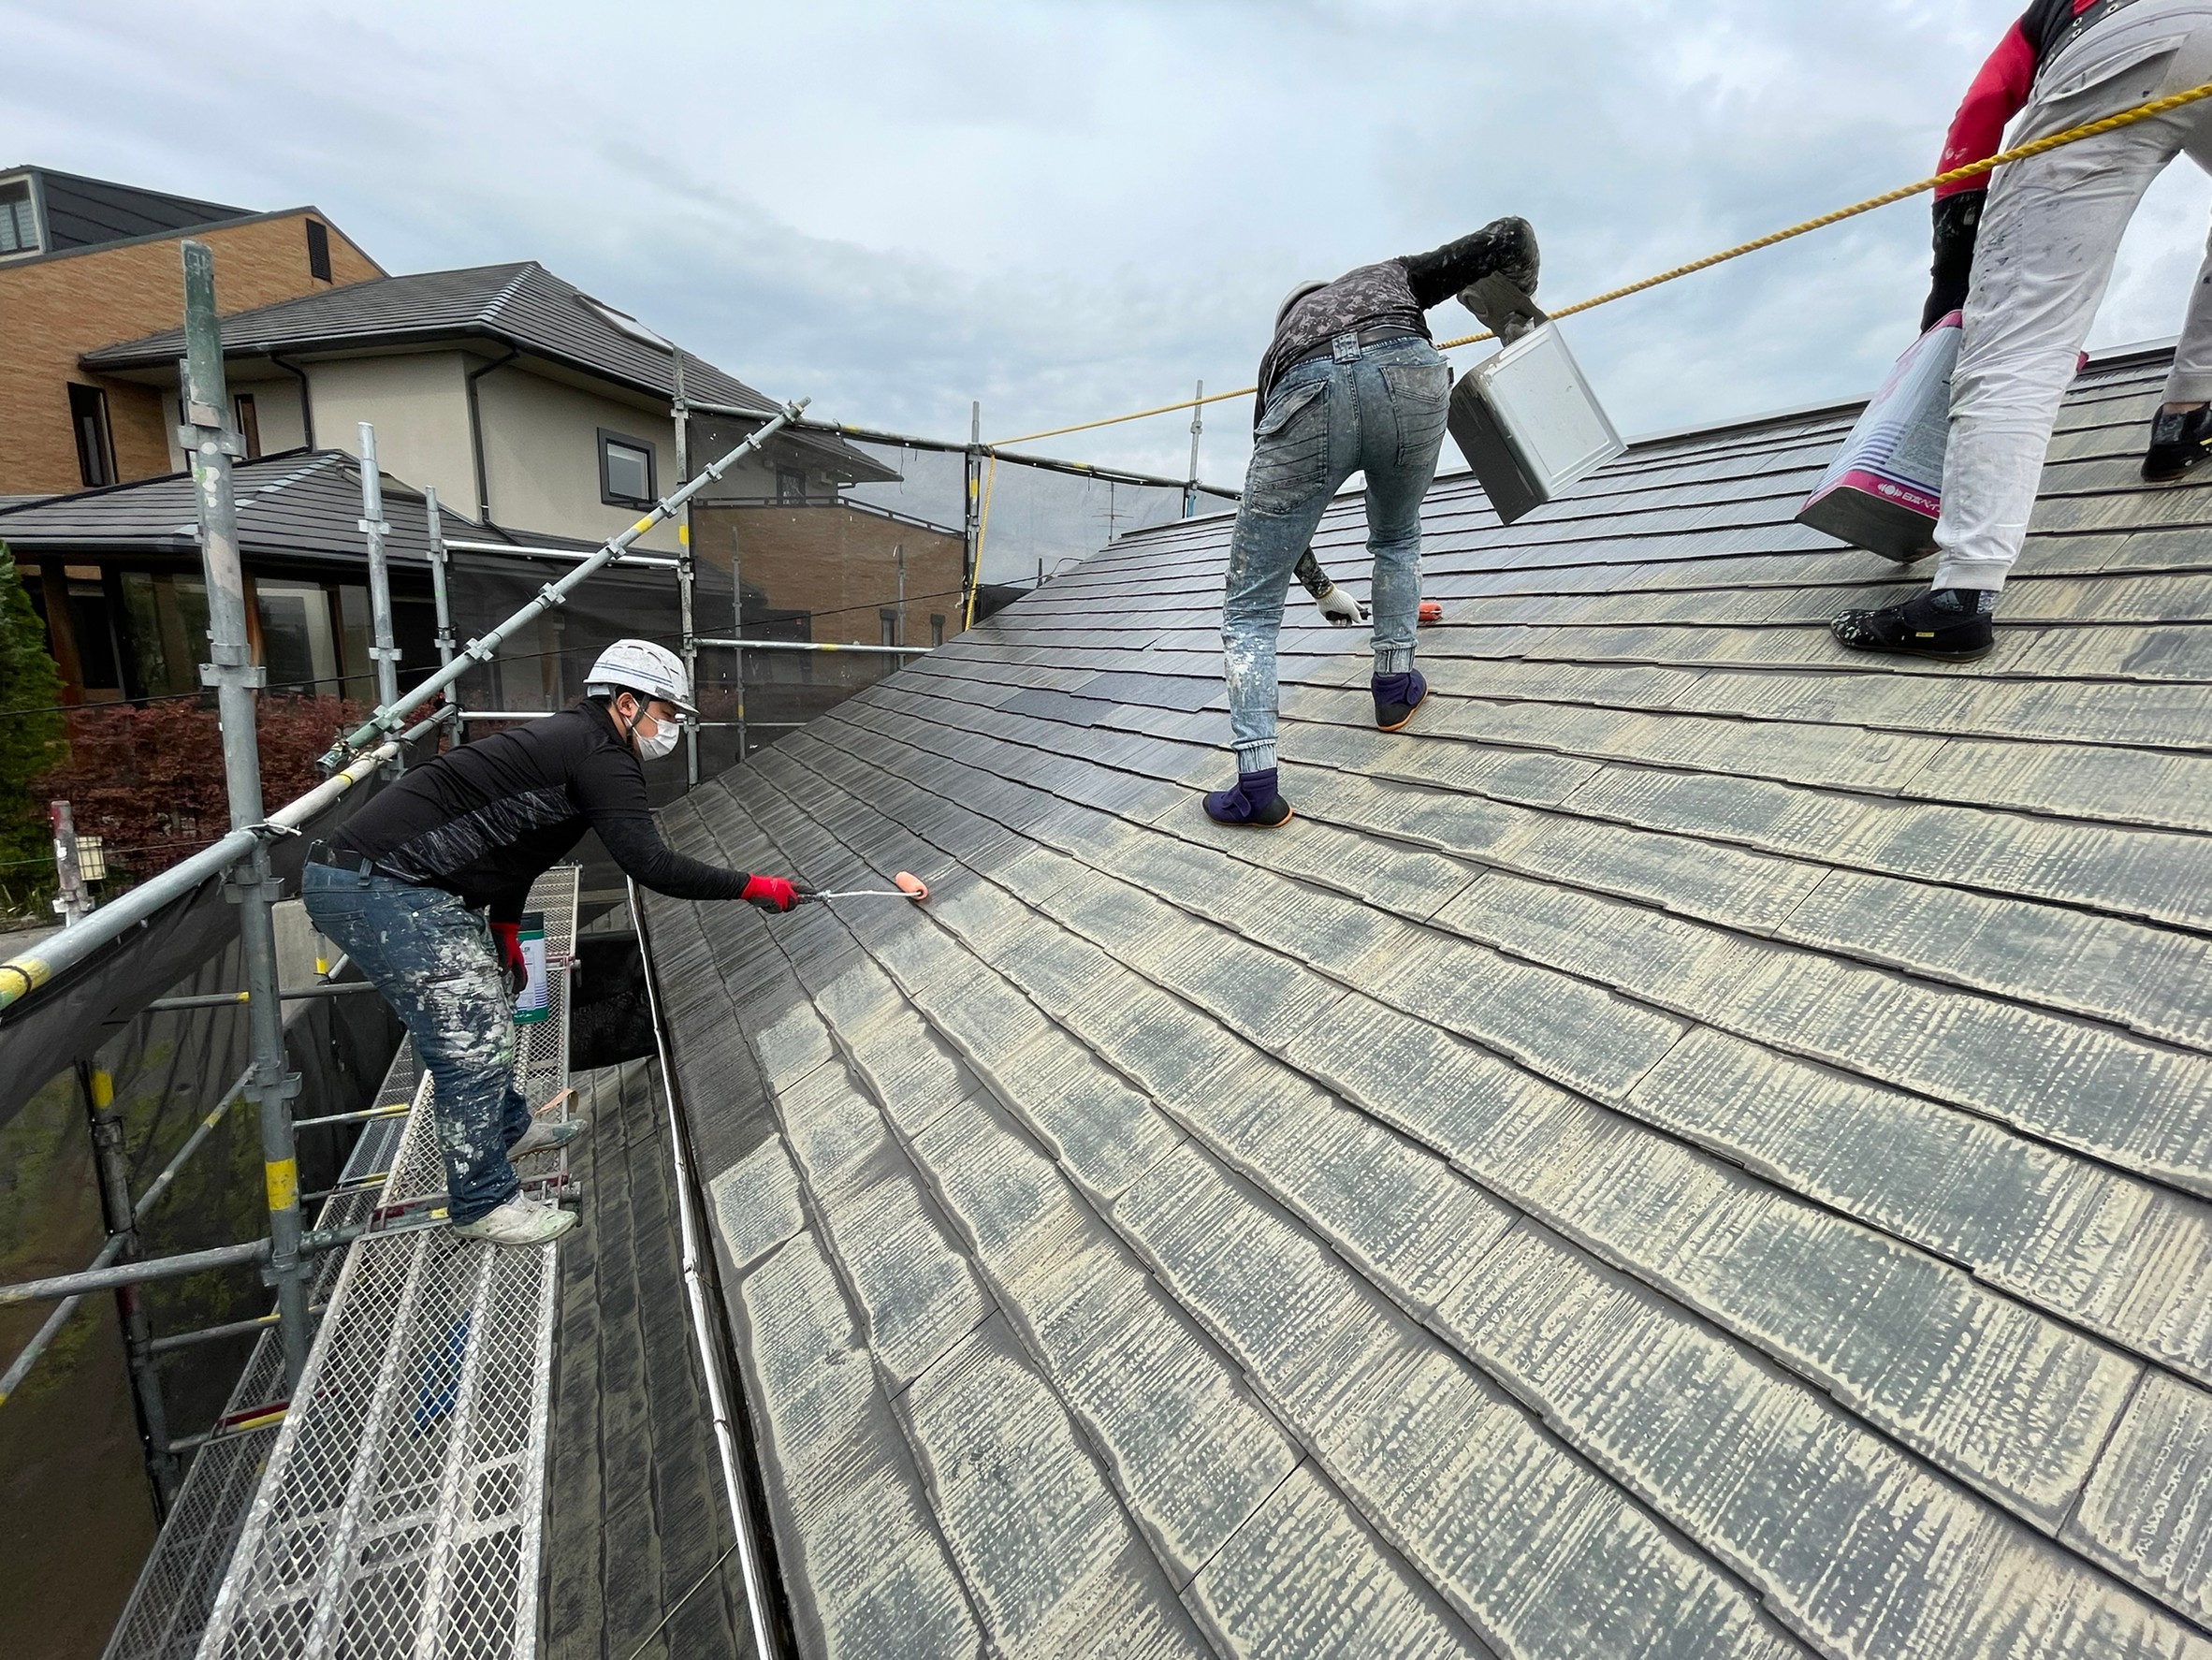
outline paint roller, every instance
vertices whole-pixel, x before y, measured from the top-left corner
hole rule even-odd
[[[928,888],[920,879],[908,872],[902,871],[894,875],[894,888],[886,890],[856,890],[806,893],[797,896],[802,901],[832,901],[868,897],[883,897],[901,898],[919,903],[928,899]]]

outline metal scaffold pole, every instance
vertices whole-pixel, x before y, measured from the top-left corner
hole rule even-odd
[[[169,1443],[166,1407],[151,1325],[138,1284],[124,1284],[115,1289],[117,1311],[124,1343],[138,1426],[157,1517],[167,1517],[177,1487],[177,1463]],[[113,1078],[102,1069],[80,1062],[76,1070],[91,1135],[104,1225],[111,1245],[109,1260],[126,1263],[139,1259],[141,1251],[135,1208],[131,1199],[124,1124],[114,1101]]]
[[[677,571],[678,593],[681,654],[687,681],[695,703],[698,695],[697,663],[694,614],[693,513],[691,501],[687,497],[678,529],[679,547]],[[681,350],[672,346],[675,447],[680,485],[689,482],[689,407],[686,400]],[[696,720],[688,720],[684,726],[687,787],[696,787],[701,780],[698,746],[699,731]]]
[[[443,531],[442,514],[434,487],[426,486],[423,491],[426,510],[429,560],[430,563],[436,627],[435,643],[441,669],[449,667],[453,660],[457,640],[451,615],[448,569],[450,557]],[[444,703],[458,721],[461,711],[458,683],[449,683],[444,691]]]
[[[180,434],[192,466],[209,610],[210,663],[201,672],[216,691],[232,832],[265,824],[256,728],[255,693],[267,677],[252,661],[231,464],[242,446],[230,428],[211,251],[205,243],[188,240],[182,244],[185,289],[185,421]],[[270,870],[266,839],[259,837],[228,876],[228,896],[238,904],[247,983],[253,1076],[246,1092],[258,1112],[269,1225],[269,1278],[275,1290],[287,1387],[296,1385],[308,1358],[309,1334],[296,1151],[289,1104],[300,1083],[286,1068],[272,915],[281,888]]]
[[[1199,488],[1199,466],[1201,436],[1202,431],[1203,382],[1201,378],[1196,384],[1190,428],[1191,442],[1189,469],[1186,487],[1183,517],[1187,518],[1195,517]]]
[[[377,703],[389,706],[398,697],[398,669],[400,654],[396,645],[386,546],[389,527],[384,514],[373,424],[364,421],[357,424],[361,470],[362,517],[357,522],[365,538],[372,633],[370,654],[374,662]],[[393,759],[390,769],[396,773],[403,764],[403,756]]]
[[[743,641],[745,629],[741,564],[742,547],[740,533],[734,526],[731,531],[731,565],[733,588],[733,638]],[[735,679],[736,699],[735,719],[737,740],[737,757],[740,763],[746,758],[747,726],[745,697],[747,659],[741,646],[735,652]]]
[[[981,485],[982,471],[980,406],[979,400],[971,402],[971,438],[966,452],[964,538],[965,542],[961,616],[964,623],[973,615],[975,589],[979,579],[978,561],[980,537]]]

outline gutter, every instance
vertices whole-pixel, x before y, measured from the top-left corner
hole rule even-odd
[[[477,522],[488,526],[491,520],[487,465],[483,439],[477,382],[490,372],[510,363],[521,355],[520,347],[510,345],[506,355],[465,374],[465,388],[478,508]]]
[[[745,1594],[755,1655],[767,1660],[785,1652],[773,1638],[768,1593],[749,1501],[758,1491],[758,1475],[739,1449],[739,1429],[731,1413],[719,1345],[709,1335],[708,1303],[703,1262],[711,1259],[703,1241],[693,1200],[694,1179],[688,1152],[688,1137],[677,1106],[672,1070],[648,933],[636,881],[626,878],[629,903],[641,951],[663,1099],[666,1106],[678,1202],[683,1278],[701,1369],[705,1379]]]
[[[269,359],[273,365],[293,374],[299,384],[303,440],[302,448],[311,451],[316,449],[310,388],[307,376],[303,369],[273,351],[269,354]]]

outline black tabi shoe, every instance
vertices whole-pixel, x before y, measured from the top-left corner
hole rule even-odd
[[[1377,730],[1392,734],[1405,726],[1427,694],[1426,679],[1416,670],[1403,673],[1373,676],[1371,685]]]
[[[1280,827],[1294,817],[1290,805],[1277,792],[1277,768],[1269,768],[1259,772],[1241,773],[1236,787],[1205,794],[1203,805],[1207,815],[1218,823],[1266,829]]]
[[[1879,609],[1847,611],[1831,621],[1831,633],[1840,643],[1852,649],[1914,656],[1953,663],[1973,662],[1992,650],[1995,593],[1987,590],[1949,589],[1930,590],[1900,604]]]
[[[2192,411],[2157,414],[2152,424],[2151,440],[2142,466],[2142,476],[2147,482],[2167,482],[2178,479],[2212,453],[2212,404]]]

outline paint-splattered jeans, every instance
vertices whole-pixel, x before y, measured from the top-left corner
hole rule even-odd
[[[516,1083],[513,1005],[485,917],[444,891],[311,863],[303,867],[301,884],[305,910],[317,930],[346,953],[399,1014],[433,1082],[433,1104],[453,1222],[471,1222],[514,1196],[519,1187],[506,1150],[531,1128],[531,1114]]]
[[[1292,365],[1273,387],[1259,423],[1230,551],[1222,629],[1232,739],[1240,773],[1276,766],[1276,649],[1288,578],[1337,488],[1355,472],[1365,472],[1365,503],[1371,553],[1374,673],[1400,674],[1412,668],[1419,595],[1419,508],[1431,483],[1446,427],[1450,377],[1444,360],[1428,340],[1411,335],[1362,348],[1353,334],[1332,342],[1332,355]]]

